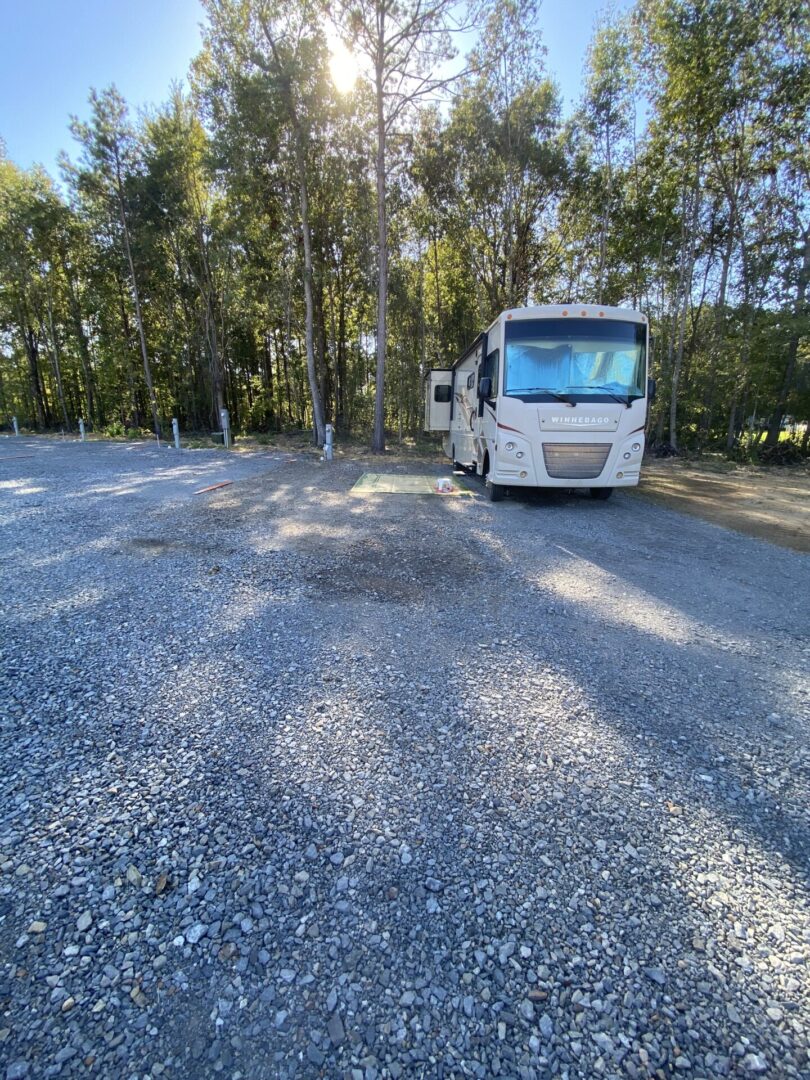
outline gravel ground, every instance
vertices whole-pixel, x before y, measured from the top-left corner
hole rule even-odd
[[[482,499],[349,495],[349,488],[371,462],[194,452],[9,439],[0,441],[0,540],[4,581],[0,630],[0,1077],[458,1077],[810,1076],[807,967],[810,960],[807,559],[624,494],[603,505],[579,496],[522,497],[492,507]],[[200,496],[194,489],[227,479],[234,484]]]

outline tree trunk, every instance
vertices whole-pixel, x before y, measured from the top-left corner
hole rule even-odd
[[[322,397],[317,375],[314,346],[314,311],[312,281],[312,251],[305,155],[301,144],[302,136],[300,129],[296,127],[296,152],[299,180],[299,191],[304,253],[305,335],[305,342],[308,379],[313,408],[314,432],[316,445],[322,448],[325,438],[325,424]]]
[[[25,346],[26,355],[28,363],[28,377],[30,393],[34,407],[37,427],[42,430],[46,425],[46,412],[40,380],[38,346],[36,336],[32,327],[21,324],[21,331]]]
[[[699,165],[696,169],[692,195],[693,204],[688,238],[683,236],[684,250],[682,251],[678,294],[678,336],[672,372],[669,425],[670,443],[674,450],[678,450],[677,417],[678,393],[684,353],[684,338],[694,264],[694,250],[700,204],[700,170]],[[684,198],[684,213],[686,209],[686,202]],[[684,231],[687,226],[684,220]]]
[[[289,368],[289,359],[291,355],[292,338],[291,317],[291,298],[288,290],[286,297],[286,309],[285,332],[283,355],[283,364],[284,384],[288,422],[291,428],[294,423],[292,408],[292,392]]]
[[[788,344],[788,354],[785,372],[775,408],[770,418],[765,447],[777,446],[787,402],[792,387],[795,373],[798,350],[802,334],[802,317],[806,314],[808,287],[810,283],[810,227],[804,231],[802,263],[798,277],[796,299],[794,307],[794,319],[797,327],[791,334]]]
[[[285,92],[288,116],[293,130],[294,150],[298,176],[299,196],[304,252],[305,338],[305,346],[307,365],[307,374],[313,410],[313,436],[316,445],[323,446],[325,439],[325,425],[322,393],[318,380],[314,346],[314,320],[312,254],[312,247],[307,177],[307,158],[304,134],[292,88],[292,83],[288,75],[284,73],[284,63],[279,54],[274,34],[266,20],[260,16],[260,21],[273,56],[275,66],[274,77],[282,76],[282,83],[287,88]]]
[[[749,372],[754,305],[752,301],[745,245],[743,245],[743,267],[744,287],[743,302],[746,308],[746,314],[743,326],[743,345],[733,393],[726,439],[726,450],[731,450],[738,432],[744,423],[746,402],[748,394]],[[739,411],[740,420],[737,422],[738,404],[742,396],[742,407]]]
[[[215,414],[214,420],[217,429],[221,429],[222,421],[222,411],[225,407],[224,385],[222,368],[220,358],[216,319],[212,307],[211,297],[207,294],[204,298],[205,312],[205,329],[209,350],[212,396]]]
[[[725,311],[729,274],[735,236],[736,206],[732,201],[729,210],[729,231],[721,263],[721,277],[714,310],[714,331],[711,343],[711,357],[707,393],[703,412],[700,423],[701,445],[711,429],[716,391],[718,365],[725,343],[726,315]]]
[[[288,380],[286,376],[286,359],[284,329],[281,324],[274,324],[273,331],[273,341],[276,376],[276,394],[275,425],[276,431],[281,432],[283,425],[285,404],[288,400]]]
[[[132,344],[132,336],[124,289],[124,282],[116,272],[116,281],[118,289],[119,306],[124,337],[124,352],[126,368],[127,381],[130,393],[130,400],[132,412],[132,421],[136,426],[141,427],[141,414],[130,351]]]
[[[210,295],[203,295],[205,328],[205,334],[209,349],[211,380],[213,407],[215,412],[214,423],[215,429],[221,429],[221,410],[225,408],[223,376],[220,358],[217,328]]]
[[[336,366],[336,424],[340,430],[344,430],[346,425],[347,372],[346,351],[346,310],[345,275],[341,273],[339,281],[339,291]]]
[[[603,301],[604,287],[604,280],[607,258],[607,236],[609,220],[612,179],[611,138],[610,127],[608,123],[605,134],[606,150],[607,188],[605,195],[605,204],[600,229],[599,252],[599,262],[597,288],[597,303],[601,305]]]
[[[385,122],[383,76],[385,59],[384,48],[384,32],[385,8],[380,4],[378,11],[378,45],[375,75],[376,85],[377,129],[376,180],[378,230],[378,287],[374,424],[371,447],[372,453],[385,453],[385,442],[384,383],[386,362],[387,332],[388,253],[387,244],[386,189],[386,127]]]
[[[123,187],[120,169],[120,162],[116,151],[115,159],[116,171],[116,188],[120,221],[122,226],[125,251],[131,277],[137,324],[145,378],[153,420],[153,430],[159,439],[162,433],[146,343],[138,284],[131,249],[129,230],[126,215]]]
[[[726,438],[726,449],[730,451],[733,447],[736,434],[736,420],[738,405],[738,391],[735,389],[729,408],[729,414]]]
[[[444,322],[442,309],[440,279],[440,271],[438,249],[438,235],[436,230],[432,230],[433,234],[432,242],[433,252],[436,305],[437,328],[439,343],[443,353],[442,343],[443,327]]]
[[[65,402],[61,368],[60,350],[54,323],[53,315],[52,296],[48,287],[47,298],[48,316],[55,375],[57,384],[57,393],[65,427],[67,431],[72,431]]]
[[[224,381],[215,307],[215,294],[214,285],[203,228],[203,224],[198,215],[196,223],[197,240],[201,263],[201,276],[196,281],[204,306],[205,316],[205,331],[209,350],[213,405],[215,412],[215,427],[221,430],[221,411],[225,408]],[[197,277],[192,269],[193,276]]]
[[[82,321],[79,303],[75,290],[75,284],[66,266],[65,273],[68,285],[68,295],[69,307],[75,335],[78,343],[84,386],[84,395],[85,419],[92,423],[95,419],[93,373],[88,341]]]
[[[331,407],[333,388],[329,359],[323,286],[320,280],[317,286],[313,291],[314,309],[314,334],[316,365],[324,419],[333,414]]]

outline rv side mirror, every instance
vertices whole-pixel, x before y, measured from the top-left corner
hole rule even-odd
[[[479,399],[489,399],[492,395],[492,379],[489,377],[484,377],[479,381],[478,392]]]
[[[656,396],[656,380],[649,376],[647,383],[647,394],[649,403],[654,403]]]

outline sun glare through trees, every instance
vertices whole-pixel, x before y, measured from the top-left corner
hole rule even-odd
[[[80,417],[95,431],[159,431],[177,416],[185,429],[215,429],[226,406],[235,431],[309,430],[321,445],[327,423],[371,442],[373,449],[421,429],[423,374],[450,362],[498,312],[527,304],[592,303],[638,308],[650,319],[657,392],[647,436],[665,449],[714,449],[738,457],[796,458],[808,454],[810,234],[808,147],[810,143],[810,7],[781,0],[644,0],[595,21],[579,103],[566,115],[543,40],[543,8],[533,0],[493,0],[464,9],[450,0],[334,0],[329,7],[283,0],[204,0],[203,46],[186,80],[161,106],[137,116],[114,87],[92,89],[87,113],[69,127],[74,140],[56,179],[0,154],[0,414],[30,430],[74,429]]]

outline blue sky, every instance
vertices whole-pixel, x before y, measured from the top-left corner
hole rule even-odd
[[[0,133],[9,156],[24,168],[39,162],[56,176],[56,157],[62,148],[73,154],[75,147],[67,129],[70,114],[86,115],[89,87],[102,88],[114,82],[133,108],[164,101],[172,81],[183,79],[200,45],[199,25],[204,15],[197,0],[0,0]],[[540,30],[548,51],[547,66],[561,87],[567,111],[579,95],[584,58],[596,15],[604,6],[603,0],[544,0],[540,14]],[[625,9],[629,0],[621,0],[614,6]]]

